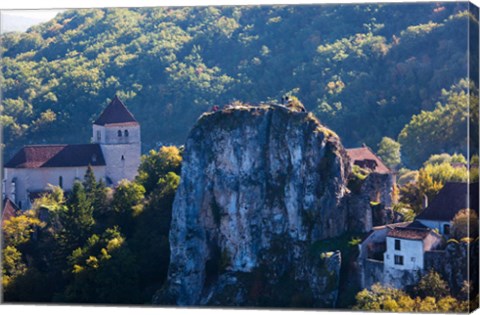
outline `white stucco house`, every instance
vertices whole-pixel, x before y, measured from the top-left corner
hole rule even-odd
[[[89,164],[93,169],[97,179],[103,179],[107,185],[113,186],[123,179],[134,180],[140,163],[141,147],[140,125],[119,98],[116,95],[93,124],[93,135],[90,144],[67,144],[29,145],[24,147],[13,156],[4,166],[3,197],[9,199],[21,209],[28,209],[31,205],[33,200],[41,194],[49,190],[49,185],[61,186],[65,191],[71,190],[76,180],[82,180]]]
[[[406,270],[424,270],[424,253],[437,248],[441,245],[442,239],[439,234],[417,222],[413,222],[403,227],[397,227],[389,231],[386,236],[386,250],[384,254],[384,261],[385,269]]]
[[[446,239],[448,239],[453,218],[462,209],[469,208],[478,212],[479,194],[479,183],[464,183],[448,182],[444,186],[430,204],[416,217],[414,222],[405,222],[376,227],[367,235],[359,246],[359,254],[358,261],[360,268],[360,280],[362,288],[367,288],[377,282],[399,288],[417,283],[421,277],[429,268],[426,257],[437,252],[441,252]]]
[[[443,245],[443,239],[441,235],[417,221],[412,222],[405,222],[376,227],[368,235],[359,246],[359,256],[358,260],[361,271],[360,274],[360,280],[362,288],[367,288],[377,282],[394,287],[400,288],[406,285],[413,284],[417,282],[425,271],[425,253],[436,250]]]
[[[415,219],[430,228],[438,230],[441,234],[447,237],[449,236],[453,219],[458,212],[463,209],[469,208],[476,211],[478,214],[479,192],[479,183],[447,182],[431,202]]]

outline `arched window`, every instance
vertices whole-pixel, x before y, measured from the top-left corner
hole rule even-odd
[[[118,130],[118,137],[122,137],[122,131],[120,130]]]
[[[61,176],[59,176],[59,187],[62,188],[63,188],[63,177]]]
[[[123,154],[121,157],[122,162],[123,161],[125,160],[125,159]]]
[[[99,141],[100,143],[101,139],[101,131],[99,130],[97,130],[97,141]]]
[[[11,200],[15,203],[17,202],[16,197],[16,178],[14,178],[13,180],[12,178],[11,185]]]
[[[129,135],[129,134],[128,130],[125,130],[124,133],[125,137],[128,137]]]

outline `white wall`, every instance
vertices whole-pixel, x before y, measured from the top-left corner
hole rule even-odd
[[[416,220],[422,223],[424,225],[432,229],[438,229],[439,233],[443,235],[445,234],[444,227],[445,224],[447,224],[450,226],[451,226],[451,222],[449,221],[442,221],[424,220]]]
[[[4,182],[6,186],[5,192],[7,197],[13,199],[11,191],[12,180],[17,179],[15,180],[16,192],[15,201],[19,206],[21,202],[22,209],[27,209],[30,205],[28,198],[28,192],[44,191],[48,189],[48,184],[59,186],[59,177],[62,176],[64,190],[71,190],[76,179],[83,180],[87,167],[86,165],[81,167],[68,167],[46,168],[5,168],[5,173]],[[92,166],[97,180],[101,179],[105,181],[105,166]]]
[[[384,254],[384,258],[385,268],[391,268],[401,270],[416,270],[423,269],[424,265],[424,245],[422,240],[409,240],[390,237],[387,237],[386,241],[387,243],[387,250]],[[396,255],[403,256],[403,265],[396,265],[394,262],[394,256]],[[400,240],[400,250],[395,250],[395,240]]]
[[[137,143],[141,143],[140,126],[137,124],[128,124],[113,124],[105,126],[93,125],[92,141],[93,143],[108,144],[118,144]],[[98,140],[97,133],[100,130],[100,140]],[[122,137],[118,136],[118,131],[121,131]],[[125,130],[129,131],[128,132],[128,136],[125,136]]]
[[[93,125],[92,141],[101,145],[102,150],[106,165],[105,176],[111,180],[113,185],[116,185],[120,180],[125,179],[132,180],[136,177],[140,163],[141,149],[141,133],[139,124],[114,124],[103,126],[97,125]],[[125,136],[125,130],[128,130],[128,136]],[[100,134],[100,140],[97,136],[98,131]],[[121,131],[122,136],[117,135]]]

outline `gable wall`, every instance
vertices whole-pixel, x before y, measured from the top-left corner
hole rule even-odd
[[[391,268],[399,270],[414,270],[423,269],[424,265],[424,246],[422,240],[411,240],[389,237],[387,237],[387,250],[384,255],[385,268]],[[404,265],[396,265],[394,258],[395,255],[403,256]],[[400,250],[395,250],[395,240],[400,240]]]

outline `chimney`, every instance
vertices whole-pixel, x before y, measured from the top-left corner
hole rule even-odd
[[[424,194],[423,197],[423,209],[427,208],[428,206],[428,198],[426,194]]]

